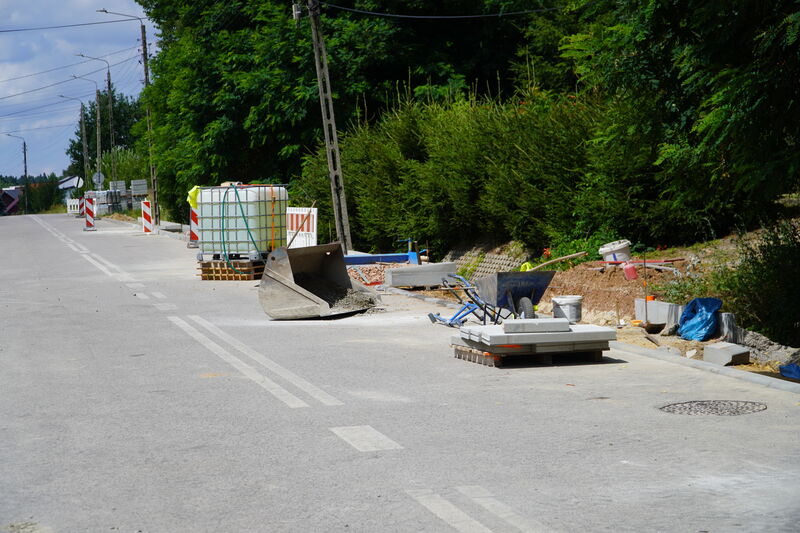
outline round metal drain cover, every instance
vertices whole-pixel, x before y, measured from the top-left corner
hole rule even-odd
[[[767,405],[759,402],[724,400],[708,400],[706,401],[693,401],[671,404],[661,407],[661,410],[672,414],[693,415],[734,416],[758,412],[767,409]]]

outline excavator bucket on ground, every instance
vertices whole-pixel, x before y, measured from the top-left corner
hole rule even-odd
[[[352,279],[348,276],[341,244],[337,242],[329,244],[289,249],[285,247],[276,248],[266,258],[263,275],[259,287],[259,300],[265,312],[271,319],[284,320],[328,317],[355,313],[374,307],[380,300],[379,295],[374,291]]]

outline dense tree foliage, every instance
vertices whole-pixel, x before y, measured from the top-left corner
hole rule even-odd
[[[652,243],[671,243],[709,237],[769,215],[777,195],[797,189],[800,173],[800,98],[800,1],[783,0],[767,3],[744,0],[580,0],[568,3],[531,0],[340,0],[339,5],[373,13],[358,13],[323,5],[322,25],[326,38],[338,122],[342,135],[343,165],[356,242],[364,248],[390,247],[395,236],[429,239],[444,248],[461,238],[519,239],[533,249],[571,239],[620,236]],[[139,0],[161,31],[160,52],[153,62],[153,81],[145,96],[153,110],[155,133],[154,157],[160,175],[161,199],[176,217],[183,217],[185,192],[192,186],[232,180],[290,183],[293,197],[307,205],[314,199],[330,215],[325,157],[319,149],[320,112],[307,17],[295,23],[288,3],[270,0],[220,1]],[[457,20],[389,18],[374,13],[436,16],[517,12],[533,9],[529,15]]]
[[[154,109],[156,160],[162,185],[162,199],[172,209],[183,208],[186,189],[196,184],[213,184],[229,180],[287,182],[299,173],[301,157],[319,143],[320,117],[309,22],[305,16],[297,23],[292,19],[290,3],[269,0],[221,2],[207,0],[189,3],[159,0],[141,0],[148,14],[162,28],[161,52],[153,62],[154,82],[146,96]],[[451,94],[473,84],[481,91],[512,88],[511,68],[515,52],[522,39],[521,29],[509,18],[479,22],[391,19],[329,9],[322,11],[338,123],[342,126],[353,120],[376,117],[396,99],[399,85],[414,87],[427,97]],[[493,0],[450,0],[434,3],[419,1],[343,1],[342,6],[392,13],[445,15],[451,14],[499,12],[531,3]]]

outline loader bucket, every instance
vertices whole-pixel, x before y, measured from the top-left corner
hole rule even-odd
[[[263,309],[271,319],[285,320],[326,317],[362,311],[374,306],[379,300],[377,293],[350,278],[347,272],[341,245],[337,242],[324,245],[289,249],[285,247],[276,248],[267,257],[262,278],[259,287],[259,299]]]

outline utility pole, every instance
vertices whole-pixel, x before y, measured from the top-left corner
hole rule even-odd
[[[85,111],[85,106],[83,102],[76,98],[58,95],[63,98],[79,101],[81,105],[80,114],[80,122],[82,146],[83,151],[84,173],[84,186],[89,183],[90,177],[89,175],[90,171],[87,140],[84,117]]]
[[[99,88],[94,80],[74,75],[71,76],[76,79],[82,79],[94,83],[96,88],[96,142],[97,146],[96,159],[96,173],[101,173],[101,133],[100,110],[100,95]]]
[[[110,63],[105,59],[93,57],[82,54],[77,54],[78,56],[99,61],[105,62],[107,66],[107,88],[108,108],[110,139],[110,151],[112,171],[112,180],[116,181],[117,179],[115,148],[115,143],[113,121],[113,102],[112,87],[110,71]]]
[[[308,0],[307,4],[312,33],[316,71],[317,75],[329,174],[331,185],[332,199],[337,235],[342,244],[345,255],[352,246],[344,185],[342,176],[339,146],[333,106],[325,43],[320,30],[320,6],[318,0]]]
[[[153,141],[151,111],[149,103],[146,103],[146,118],[148,134],[149,160],[149,167],[151,180],[152,196],[152,204],[154,222],[157,227],[160,223],[160,209],[158,199],[157,170],[153,161]],[[142,18],[137,16],[110,11],[103,9],[96,10],[99,12],[126,17],[139,20],[140,25],[142,48],[142,60],[144,71],[144,83],[145,87],[149,86],[148,51],[146,36],[146,29]]]
[[[25,199],[25,213],[28,214],[28,182],[27,175],[28,177],[27,162],[27,147],[25,139],[23,137],[10,134],[6,133],[6,135],[15,138],[21,139],[23,142],[23,157],[24,167],[23,182],[24,184],[23,195]]]

